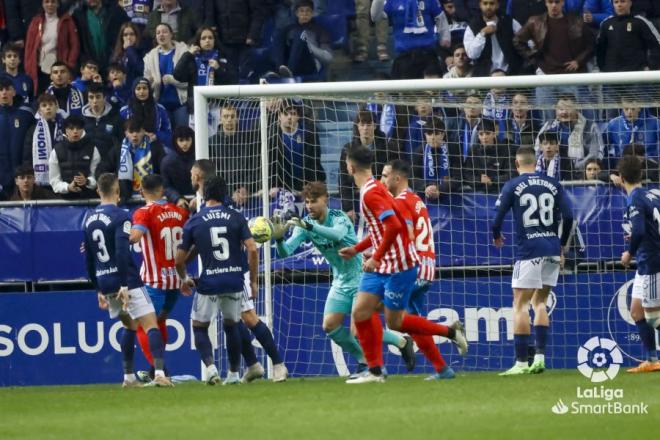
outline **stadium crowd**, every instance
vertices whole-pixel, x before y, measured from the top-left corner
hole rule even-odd
[[[376,63],[391,63],[389,78],[434,78],[654,70],[660,68],[660,4],[650,0],[361,0],[354,2],[323,0],[0,0],[1,61],[0,100],[0,200],[83,199],[96,197],[96,176],[108,171],[119,175],[124,202],[139,191],[142,177],[155,173],[163,175],[169,200],[186,205],[184,196],[193,194],[190,175],[194,154],[192,87],[196,85],[242,84],[264,79],[269,82],[324,80],[338,52],[333,35],[354,25],[355,43],[350,46],[353,63],[369,62],[373,24]],[[494,193],[512,176],[516,148],[525,144],[537,148],[537,169],[563,180],[597,180],[619,184],[615,170],[620,156],[645,155],[648,180],[659,181],[660,127],[656,112],[641,100],[650,90],[630,86],[623,95],[607,88],[549,87],[532,91],[492,89],[483,94],[477,91],[431,92],[408,97],[414,104],[401,105],[402,97],[379,96],[357,110],[351,139],[339,155],[339,186],[343,209],[353,217],[357,193],[343,161],[350,145],[365,145],[375,150],[377,171],[388,161],[399,157],[412,163],[414,189],[431,202],[450,192],[467,190]],[[326,180],[314,113],[303,101],[276,100],[269,104],[269,149],[273,167],[271,187],[300,192],[305,181]],[[223,102],[209,143],[218,170],[231,175],[235,201],[256,193],[259,173],[259,132],[245,115],[257,111],[237,101]]]

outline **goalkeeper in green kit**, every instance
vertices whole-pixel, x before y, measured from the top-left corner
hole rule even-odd
[[[281,216],[274,216],[272,220],[273,226],[273,237],[276,241],[278,256],[285,257],[291,255],[304,241],[311,241],[326,259],[332,267],[333,281],[325,303],[323,323],[323,330],[333,341],[357,360],[358,368],[356,374],[360,374],[368,370],[362,349],[357,339],[343,323],[346,315],[350,316],[354,299],[357,293],[362,270],[362,259],[360,254],[346,261],[337,253],[340,248],[352,246],[358,242],[352,221],[342,210],[328,209],[328,195],[326,185],[321,182],[312,182],[305,185],[303,192],[306,208],[309,214],[302,219],[294,217],[285,222]],[[408,335],[404,337],[385,329],[383,339],[385,343],[396,346],[400,351],[409,372],[414,368],[415,358],[412,339]],[[291,237],[284,241],[283,237],[290,227],[294,228]]]

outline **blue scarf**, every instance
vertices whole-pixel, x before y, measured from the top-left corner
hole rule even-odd
[[[83,94],[79,90],[72,86],[71,86],[67,97],[67,101],[66,108],[60,110],[64,110],[69,117],[72,113],[81,114],[84,101]],[[54,90],[54,86],[50,85],[45,92],[56,96]]]
[[[133,146],[125,137],[122,143],[120,157],[120,163],[118,176],[120,180],[131,180],[133,183],[133,191],[138,192],[141,187],[141,182],[142,178],[154,172],[152,160],[151,148],[151,143],[148,136],[145,136],[139,146]]]
[[[561,179],[560,172],[560,157],[558,153],[551,161],[547,161],[544,157],[542,153],[537,160],[536,167],[536,172],[537,172],[550,177],[554,177],[556,179]]]
[[[424,150],[424,174],[425,180],[439,181],[448,175],[449,163],[447,146],[444,142],[440,147],[440,164],[436,163],[433,152],[434,149],[428,144],[425,145]]]
[[[197,69],[197,78],[196,85],[213,85],[214,83],[215,70],[209,65],[209,61],[213,59],[218,60],[219,55],[217,50],[213,50],[209,51],[200,51],[195,57],[195,61]]]
[[[426,6],[424,0],[405,0],[405,13],[403,34],[420,34],[427,33],[428,30],[424,22],[423,12]]]

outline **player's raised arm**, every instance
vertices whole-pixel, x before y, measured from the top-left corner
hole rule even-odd
[[[295,228],[291,236],[286,240],[281,237],[275,237],[277,254],[281,258],[287,257],[294,253],[297,248],[305,241],[307,240],[306,229],[299,228]]]

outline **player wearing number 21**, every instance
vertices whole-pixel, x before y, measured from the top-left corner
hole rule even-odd
[[[158,319],[158,324],[164,343],[167,344],[167,332],[166,321],[169,313],[173,308],[177,300],[181,283],[175,268],[175,252],[182,240],[183,227],[188,217],[188,211],[166,201],[164,197],[164,185],[162,177],[157,174],[146,175],[142,180],[141,193],[145,200],[146,205],[136,210],[133,215],[133,222],[129,239],[131,243],[140,243],[143,259],[140,274],[142,280],[154,306]],[[145,332],[140,328],[137,333],[138,341],[147,360],[153,366],[152,356],[148,349],[148,341]]]
[[[512,279],[514,320],[514,339],[516,363],[512,368],[500,374],[504,376],[543,372],[545,368],[545,350],[549,327],[549,319],[546,308],[546,302],[551,288],[556,286],[560,268],[563,258],[563,250],[568,241],[574,226],[573,217],[568,200],[564,195],[562,187],[556,179],[535,172],[535,153],[532,147],[520,147],[516,152],[515,166],[520,175],[505,184],[496,204],[497,215],[492,227],[495,247],[501,248],[504,243],[504,237],[501,232],[502,224],[506,214],[511,208],[516,234],[516,262],[514,266]],[[530,323],[529,310],[530,300],[534,310],[534,326],[536,342],[536,352],[533,364],[528,367],[528,339],[530,335]],[[561,239],[559,235],[560,223],[562,223]]]

